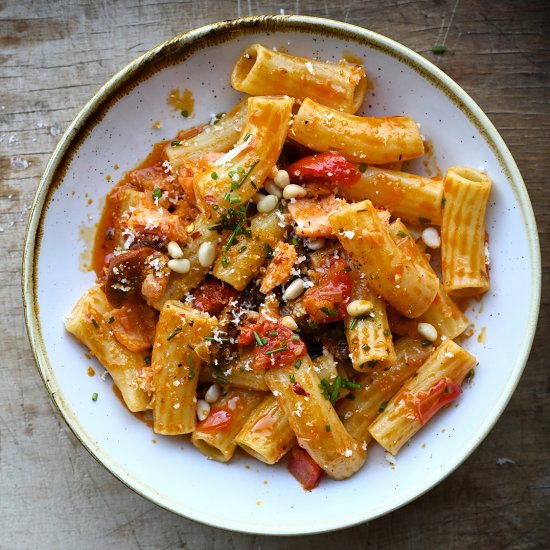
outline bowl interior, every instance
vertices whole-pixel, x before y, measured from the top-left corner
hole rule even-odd
[[[124,71],[81,113],[60,144],[45,175],[30,222],[25,261],[25,297],[30,335],[43,377],[64,417],[85,446],[122,481],[154,502],[190,518],[224,528],[257,533],[291,534],[319,532],[347,526],[377,517],[415,498],[451,472],[482,440],[506,404],[520,376],[531,343],[538,306],[538,253],[534,223],[527,196],[514,162],[495,131],[464,92],[415,54],[380,36],[349,26],[303,18],[273,17],[268,23],[219,26],[186,35],[156,50],[147,61],[157,68],[145,76],[135,69]],[[179,130],[209,119],[211,114],[229,110],[241,95],[230,88],[229,77],[234,62],[243,47],[256,42],[302,56],[337,61],[349,53],[363,59],[371,84],[362,112],[374,115],[407,114],[421,124],[421,132],[434,143],[434,160],[442,171],[456,164],[485,168],[494,182],[487,219],[491,257],[491,290],[482,301],[471,306],[467,313],[475,328],[475,335],[462,344],[478,358],[475,380],[466,388],[456,405],[440,413],[399,454],[393,467],[387,462],[381,448],[373,444],[364,469],[344,483],[325,480],[312,492],[304,492],[282,465],[268,467],[240,453],[227,465],[206,460],[185,437],[171,438],[157,435],[123,408],[111,388],[110,378],[104,381],[97,375],[104,370],[64,329],[64,319],[82,293],[94,282],[93,272],[83,270],[106,193],[122,174],[144,158],[155,142],[173,137]],[[195,98],[195,116],[185,119],[165,101],[172,88],[190,88]],[[99,112],[99,101],[115,89],[116,93]],[[427,170],[421,160],[412,167],[421,173]],[[85,372],[90,365],[98,374],[90,378]],[[95,403],[90,398],[95,391],[99,397]]]

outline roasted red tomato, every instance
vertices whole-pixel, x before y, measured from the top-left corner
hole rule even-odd
[[[417,418],[424,426],[441,408],[457,399],[462,392],[461,387],[449,378],[442,378],[426,392],[420,392],[415,398],[415,406]]]
[[[236,298],[239,293],[229,285],[215,278],[208,278],[197,288],[192,292],[194,300],[193,304],[195,308],[213,315],[218,315],[230,301]]]
[[[260,316],[256,323],[242,327],[238,342],[239,345],[247,345],[255,342],[253,368],[257,370],[267,368],[284,366],[293,363],[300,357],[306,354],[307,350],[306,346],[299,336],[294,333],[287,327],[280,322],[276,321]]]
[[[288,469],[293,476],[297,479],[305,490],[312,490],[317,486],[323,474],[323,471],[305,450],[298,446],[296,446],[291,449],[288,465]]]
[[[212,407],[207,418],[198,423],[197,430],[201,431],[212,432],[218,431],[229,427],[233,419],[233,415],[232,412],[224,408],[220,408]]]
[[[318,284],[308,289],[304,295],[302,303],[312,320],[317,323],[326,323],[341,320],[344,316],[346,312],[346,308],[351,296],[352,283],[349,271],[349,263],[343,258],[336,258],[330,255],[324,262]]]
[[[335,183],[339,185],[351,185],[355,183],[360,179],[361,175],[360,171],[344,157],[335,153],[328,152],[318,154],[303,158],[291,164],[287,168],[291,181],[295,182],[322,181],[327,181]]]

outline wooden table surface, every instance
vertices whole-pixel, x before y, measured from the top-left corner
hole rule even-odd
[[[550,4],[543,0],[519,1],[431,0],[418,1],[378,0],[237,1],[87,1],[0,0],[0,241],[2,369],[4,383],[0,385],[0,548],[94,548],[291,549],[368,548],[529,549],[550,547],[550,458],[549,309],[548,291],[550,183],[548,179],[550,124]],[[299,538],[258,537],[227,532],[194,523],[161,509],[132,492],[95,461],[77,441],[51,403],[34,364],[25,331],[20,294],[20,264],[27,213],[46,162],[62,132],[81,107],[108,77],[146,50],[172,36],[209,22],[253,14],[277,13],[281,10],[351,22],[398,40],[433,61],[459,83],[487,113],[507,143],[520,168],[532,200],[541,239],[544,277],[539,327],[527,367],[515,395],[490,435],[461,467],[432,491],[405,507],[379,520],[340,532]],[[448,52],[437,57],[430,51],[434,43],[445,43]],[[505,457],[515,462],[499,465],[497,459]]]

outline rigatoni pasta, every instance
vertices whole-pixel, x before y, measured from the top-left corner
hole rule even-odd
[[[488,259],[485,252],[485,214],[492,182],[485,174],[466,167],[453,167],[447,171],[444,182],[444,194],[445,198],[441,231],[442,245],[442,261],[443,283],[449,295],[456,297],[469,297],[482,294],[489,289],[489,280],[487,266]]]
[[[351,161],[373,164],[383,164],[416,158],[424,154],[423,142],[417,125],[411,118],[403,116],[389,117],[363,117],[347,114],[325,106],[308,98],[302,104],[295,117],[289,135],[299,143],[316,151],[336,151]]]
[[[459,396],[462,382],[477,360],[452,340],[465,332],[469,320],[454,299],[486,292],[489,285],[484,221],[491,180],[483,174],[462,166],[449,169],[444,180],[409,173],[406,162],[425,153],[417,122],[407,116],[381,117],[358,116],[367,85],[364,68],[350,63],[326,63],[282,53],[254,43],[238,58],[231,75],[234,88],[248,93],[228,113],[179,132],[173,140],[161,141],[137,168],[128,172],[109,194],[96,237],[93,263],[99,280],[78,302],[66,322],[67,330],[87,346],[110,373],[130,411],[152,410],[155,433],[188,439],[208,458],[227,463],[239,449],[269,466],[283,461],[306,490],[314,488],[325,474],[336,480],[347,479],[364,466],[368,446],[377,442],[393,455],[442,407]],[[441,282],[436,267],[440,247],[443,278]]]
[[[349,113],[355,113],[363,102],[367,87],[367,81],[364,69],[360,66],[343,61],[338,64],[328,63],[297,57],[278,51],[268,49],[259,44],[253,44],[244,50],[236,62],[231,77],[232,86],[236,89],[251,95],[287,95],[300,99],[312,98],[324,104]]]

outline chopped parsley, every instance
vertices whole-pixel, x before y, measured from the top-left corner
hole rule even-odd
[[[94,392],[91,398],[93,402],[97,401],[98,397],[98,393]]]
[[[432,52],[435,54],[443,54],[446,50],[446,46],[442,44],[436,44],[432,46]]]
[[[340,389],[346,388],[351,389],[359,389],[361,388],[360,384],[354,382],[340,376],[336,376],[333,385],[325,378],[321,379],[319,386],[321,390],[324,397],[328,400],[334,405],[339,396]]]
[[[219,176],[218,177],[217,171],[216,173],[215,171],[211,173],[211,177],[213,180],[217,180]]]
[[[299,359],[297,360],[296,360],[295,364],[295,368],[298,369],[301,367],[301,363],[302,363],[300,359]]]
[[[152,193],[153,199],[158,199],[162,198],[162,191],[161,189],[157,187],[156,189],[155,187]]]
[[[175,140],[171,142],[171,146],[174,147],[180,146],[182,143],[183,142],[179,140]]]
[[[378,411],[380,413],[381,413],[385,410],[387,406],[387,402],[386,401],[382,401],[379,406]]]
[[[325,430],[326,432],[330,432],[331,431],[331,427],[330,424],[326,424],[325,426]]]
[[[359,171],[363,173],[364,172],[365,172],[367,168],[367,164],[365,163],[361,163],[358,168],[359,168]]]
[[[189,115],[189,114],[188,110],[182,110],[181,112],[181,116],[185,117],[186,119]]]
[[[294,374],[290,374],[289,377],[290,382],[293,384],[296,382],[295,376]]]

